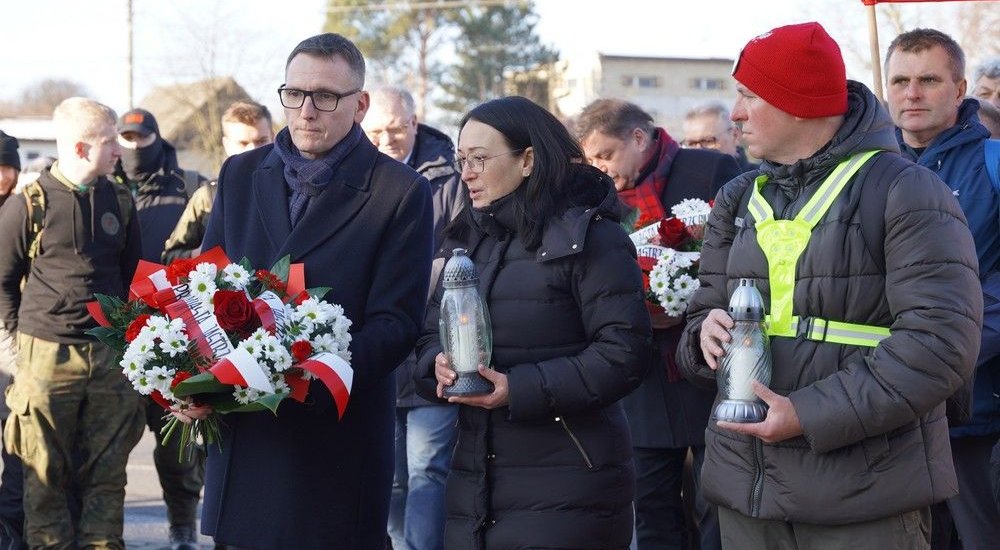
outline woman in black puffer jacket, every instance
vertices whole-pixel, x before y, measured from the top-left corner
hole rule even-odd
[[[458,441],[447,483],[446,548],[496,550],[530,548],[602,549],[627,548],[632,535],[634,482],[629,431],[619,400],[639,385],[652,354],[651,329],[643,300],[642,282],[633,247],[617,221],[619,203],[610,178],[595,168],[575,162],[584,156],[577,143],[551,114],[523,97],[507,97],[482,104],[466,115],[461,124],[458,156],[471,204],[450,227],[440,255],[447,256],[454,247],[467,248],[480,274],[480,291],[488,304],[493,326],[493,370],[482,371],[496,386],[492,395],[449,400],[461,403]],[[438,398],[453,378],[438,337],[439,284],[418,343],[418,391],[427,398]]]

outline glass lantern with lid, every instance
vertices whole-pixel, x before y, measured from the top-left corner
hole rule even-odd
[[[440,307],[439,332],[443,350],[457,376],[453,385],[444,388],[444,397],[485,395],[493,392],[493,384],[479,374],[478,365],[490,366],[492,350],[492,333],[488,309],[478,290],[479,278],[474,264],[464,248],[455,248],[443,271],[443,295]]]

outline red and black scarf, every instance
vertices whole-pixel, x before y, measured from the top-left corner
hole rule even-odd
[[[640,213],[636,226],[637,229],[665,218],[667,214],[666,210],[660,199],[668,184],[668,177],[669,167],[680,146],[663,128],[657,128],[652,138],[654,142],[654,149],[649,160],[636,179],[637,183],[635,187],[618,193],[620,199],[628,206],[639,209]]]

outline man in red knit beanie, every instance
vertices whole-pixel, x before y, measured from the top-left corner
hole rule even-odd
[[[901,157],[889,114],[863,84],[847,80],[839,46],[818,23],[806,23],[776,28],[749,41],[734,64],[737,98],[732,114],[751,155],[763,160],[759,170],[735,178],[719,192],[708,224],[700,264],[700,286],[687,309],[687,324],[678,347],[678,364],[683,374],[694,382],[719,383],[723,399],[766,403],[763,421],[718,409],[708,426],[701,479],[704,498],[718,506],[723,548],[762,549],[778,548],[929,549],[929,505],[955,495],[957,484],[949,447],[944,401],[971,376],[978,349],[982,307],[975,246],[958,204],[936,174]],[[725,355],[735,323],[726,310],[731,293],[743,278],[754,280],[764,299],[771,366],[768,386],[755,381],[744,394],[733,367],[740,347],[730,348],[733,364]]]

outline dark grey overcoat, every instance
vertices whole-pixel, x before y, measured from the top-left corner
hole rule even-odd
[[[285,255],[305,264],[306,287],[330,286],[326,300],[341,305],[353,323],[351,348],[355,384],[344,417],[338,421],[335,409],[314,382],[310,393],[317,397],[303,405],[286,400],[276,417],[269,412],[227,415],[222,452],[209,452],[201,530],[224,543],[253,549],[373,549],[383,547],[392,474],[395,388],[392,372],[412,348],[422,324],[432,251],[432,205],[428,182],[412,169],[380,153],[365,139],[349,154],[326,189],[312,201],[293,231],[288,217],[288,193],[280,158],[270,145],[232,158],[222,166],[217,196],[203,246],[207,249],[220,244],[234,262],[246,256],[255,267],[268,267]]]

